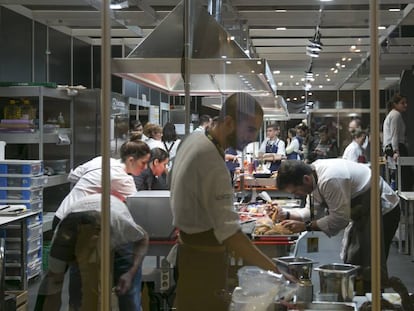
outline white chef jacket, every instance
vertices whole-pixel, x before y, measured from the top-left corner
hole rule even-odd
[[[101,179],[102,175],[102,157],[99,156],[77,167],[69,173],[68,180],[76,183],[70,192],[61,203],[55,214],[59,219],[63,219],[68,213],[69,207],[76,201],[85,196],[102,192],[102,183]],[[116,159],[110,159],[111,191],[125,197],[133,194],[137,191],[133,177],[127,174],[125,170],[125,165]]]
[[[220,243],[240,230],[239,218],[234,209],[233,202],[233,189],[231,184],[230,175],[228,171],[223,158],[219,153],[216,147],[206,136],[204,132],[194,132],[182,142],[176,156],[171,176],[171,204],[173,216],[173,225],[188,234],[199,233],[213,229],[215,236]]]
[[[362,147],[354,140],[345,148],[342,158],[345,159],[355,162],[358,162],[358,158],[363,155],[364,155]]]
[[[391,143],[393,150],[398,150],[398,143],[406,144],[406,139],[405,134],[406,128],[405,123],[400,112],[394,109],[392,109],[387,115],[384,121],[383,126],[383,148]]]
[[[363,164],[341,159],[322,159],[312,163],[317,175],[317,186],[312,193],[315,202],[320,204],[325,203],[327,206],[329,214],[317,220],[317,226],[325,233],[329,236],[334,236],[347,226],[351,219],[351,200],[361,194],[369,190],[371,182],[371,169],[367,166]],[[383,215],[399,204],[399,197],[384,180],[380,177],[381,205]],[[370,206],[365,207],[370,209]]]

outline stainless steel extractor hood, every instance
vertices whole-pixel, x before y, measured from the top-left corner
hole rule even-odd
[[[264,119],[267,120],[279,120],[277,121],[287,120],[290,118],[287,112],[287,105],[283,97],[279,95],[273,96],[256,96],[257,100],[260,102],[264,112]],[[208,107],[212,109],[220,110],[223,102],[226,100],[227,96],[206,96],[202,98],[202,105]]]
[[[189,60],[190,72],[190,95],[221,95],[236,92],[248,92],[254,96],[275,98],[276,86],[269,67],[265,59],[250,58],[215,19],[196,1],[192,1],[190,16],[191,23],[190,28],[191,55]],[[184,48],[184,7],[182,1],[126,58],[115,58],[112,62],[112,73],[123,78],[130,80],[158,89],[171,95],[184,95],[184,83],[182,75]]]

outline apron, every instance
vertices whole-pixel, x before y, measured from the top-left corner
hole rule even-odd
[[[228,256],[224,246],[217,241],[212,230],[195,234],[186,234],[180,230],[180,243],[178,246],[178,278],[175,303],[177,311],[225,311],[229,310],[230,300],[227,294],[227,282]]]
[[[370,291],[371,267],[371,242],[370,209],[370,189],[351,200],[351,217],[352,221],[345,230],[344,235],[344,248],[342,253],[344,262],[350,264],[361,266],[360,275],[364,282],[365,292]],[[381,224],[381,280],[388,280],[387,264],[386,262],[390,245],[398,225],[400,209],[397,205],[389,212],[380,218]]]
[[[274,153],[276,154],[278,150],[278,146],[279,140],[278,138],[273,144],[267,143],[266,146],[266,150],[265,148],[266,153]],[[281,164],[281,161],[273,161],[271,162],[267,162],[270,163],[269,169],[271,173],[278,170]]]

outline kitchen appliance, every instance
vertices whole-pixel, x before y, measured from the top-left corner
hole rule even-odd
[[[313,285],[311,280],[312,270],[313,265],[314,261],[305,257],[281,257],[272,259],[275,261],[278,268],[283,274],[292,276],[296,279],[298,284],[298,288],[296,294],[296,300],[303,302],[311,302],[313,299]]]
[[[354,296],[354,283],[358,268],[360,267],[354,265],[348,264],[342,264],[334,263],[330,264],[326,264],[314,269],[319,272],[320,284],[320,294],[337,294],[337,301],[342,302],[352,301]]]
[[[172,223],[173,219],[170,204],[170,191],[166,190],[152,190],[150,191],[140,191],[132,195],[127,197],[126,203],[135,222],[146,230],[149,236],[150,240],[171,240],[174,236],[175,229]]]

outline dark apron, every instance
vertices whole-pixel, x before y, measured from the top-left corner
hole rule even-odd
[[[273,144],[266,144],[266,150],[265,148],[266,153],[273,153],[277,154],[278,150],[278,144],[279,140],[278,140]],[[269,169],[272,173],[273,172],[278,170],[281,164],[281,161],[271,161],[271,163]]]
[[[370,190],[368,190],[351,200],[351,218],[353,223],[348,233],[348,242],[346,246],[345,253],[344,262],[355,265],[359,265],[361,268],[361,276],[364,282],[370,286],[371,272],[371,241],[370,208]],[[385,281],[388,277],[386,261],[390,245],[393,237],[398,226],[400,210],[398,206],[391,211],[381,217],[380,231],[381,247],[381,278]],[[386,243],[383,242],[385,238]]]
[[[227,293],[227,281],[228,257],[224,245],[219,243],[215,237],[212,230],[195,234],[186,234],[180,230],[180,238],[181,242],[178,246],[178,278],[175,305],[178,311],[228,311],[230,300]]]

